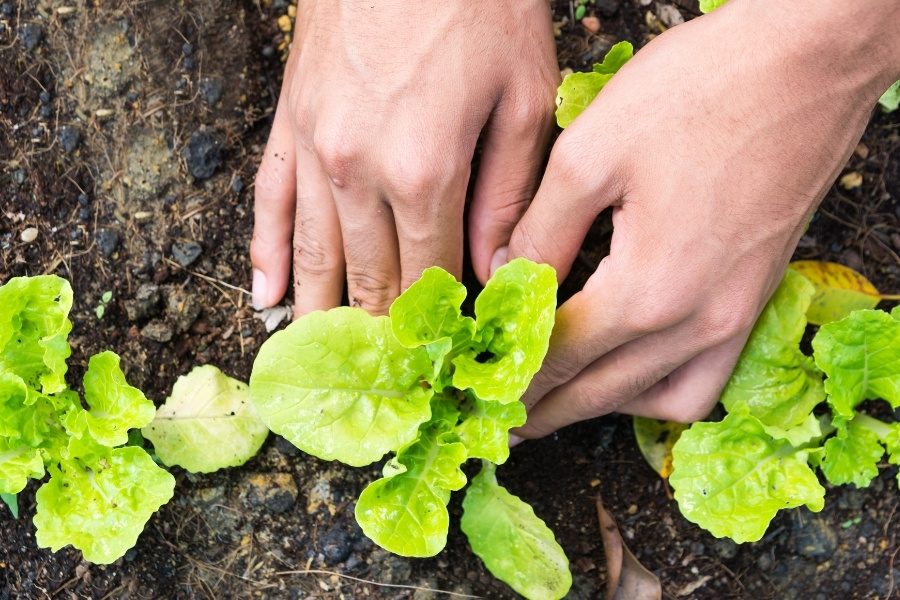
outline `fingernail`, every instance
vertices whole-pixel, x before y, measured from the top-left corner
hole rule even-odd
[[[492,276],[497,269],[502,266],[507,262],[508,252],[508,246],[504,246],[497,249],[494,254],[491,261],[490,268],[490,275]]]
[[[514,434],[509,434],[509,439],[508,444],[509,448],[513,448],[525,440],[524,439]]]
[[[252,292],[252,305],[255,310],[261,310],[267,306],[267,279],[265,274],[259,269],[253,269]]]

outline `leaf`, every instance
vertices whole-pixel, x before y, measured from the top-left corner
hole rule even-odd
[[[878,290],[864,276],[850,268],[835,262],[811,261],[793,261],[789,267],[801,274],[814,285],[816,292],[805,315],[811,324],[820,325],[842,319],[855,310],[874,308],[881,299]]]
[[[884,398],[894,408],[900,407],[900,322],[884,311],[872,310],[860,310],[839,321],[823,325],[812,340],[816,364],[828,375],[823,388],[829,395],[828,402],[837,415],[850,419],[854,414],[853,408],[864,399]]]
[[[178,378],[166,403],[158,409],[152,423],[142,430],[144,437],[152,442],[157,456],[166,466],[178,465],[194,473],[208,473],[222,468],[242,465],[257,453],[267,437],[268,429],[257,416],[250,399],[249,386],[227,376],[213,365],[203,365],[195,368],[187,375]]]
[[[566,128],[582,113],[614,75],[633,55],[633,46],[628,42],[619,42],[610,49],[604,58],[603,62],[594,66],[592,72],[584,73],[578,72],[567,75],[558,88],[556,102],[556,117],[559,127]]]
[[[733,412],[744,407],[764,424],[786,430],[804,423],[815,406],[825,400],[825,388],[813,362],[800,351],[799,344],[806,327],[805,315],[815,289],[803,276],[789,269],[779,286],[758,319],[721,396],[721,401],[728,411]]]
[[[557,283],[554,269],[547,265],[540,265],[519,257],[499,268],[475,301],[477,335],[484,345],[478,348],[490,356],[482,362],[475,352],[461,355],[452,360],[454,365],[453,386],[459,389],[471,389],[479,399],[508,403],[517,402],[540,367],[549,345],[549,340],[555,317]]]
[[[86,560],[99,564],[109,564],[125,554],[136,542],[146,523],[155,511],[172,497],[175,483],[174,478],[169,473],[157,466],[146,452],[139,448],[129,447],[110,449],[97,445],[99,458],[86,464],[79,460],[65,460],[51,471],[51,479],[36,492],[37,510],[34,520],[37,544],[41,547],[49,547],[54,552],[70,544],[81,550]]]
[[[645,460],[663,479],[667,479],[672,470],[672,448],[688,425],[670,421],[663,421],[635,416],[633,420],[633,427],[637,443]]]
[[[599,494],[596,499],[596,506],[607,567],[608,579],[606,600],[661,600],[662,590],[659,578],[641,564],[623,541],[615,520],[611,513],[604,507]]]
[[[0,493],[7,494],[16,494],[23,490],[29,478],[41,478],[44,474],[44,463],[40,451],[24,444],[13,442],[4,437],[0,437]]]
[[[28,386],[45,394],[52,394],[66,389],[65,375],[67,368],[65,360],[71,355],[67,339],[72,326],[67,317],[72,305],[72,289],[67,281],[57,276],[47,275],[34,277],[15,277],[0,288],[0,371],[9,371],[21,377]]]
[[[534,600],[553,600],[563,598],[573,584],[568,560],[551,531],[530,506],[498,484],[495,475],[496,466],[486,462],[481,471],[473,480],[466,493],[460,525],[472,548],[493,575],[506,583],[522,596]]]
[[[884,449],[879,442],[877,434],[857,424],[857,419],[839,423],[837,435],[828,439],[824,446],[824,454],[820,467],[829,482],[835,485],[841,485],[852,483],[859,488],[866,487],[878,474],[878,463],[884,454]]]
[[[0,493],[0,499],[9,509],[14,519],[18,519],[19,515],[19,510],[17,498],[17,494],[12,494]]]
[[[900,105],[900,81],[897,81],[889,87],[887,91],[881,96],[878,102],[881,106],[883,111],[888,113],[896,111]]]
[[[255,361],[250,380],[251,398],[262,421],[272,430],[302,450],[326,460],[337,460],[353,466],[367,465],[415,439],[419,426],[430,417],[429,403],[433,390],[422,385],[423,378],[431,372],[432,364],[425,350],[404,348],[392,333],[389,317],[371,317],[363,309],[343,307],[324,312],[309,313],[275,334],[263,344]]]
[[[462,488],[467,479],[459,467],[467,458],[465,447],[461,443],[446,441],[440,431],[429,428],[423,431],[417,441],[399,452],[390,469],[396,474],[374,481],[363,490],[355,509],[356,518],[364,533],[377,544],[389,551],[402,556],[421,557],[434,556],[445,547],[449,525],[449,516],[446,506],[450,497],[450,491]]]
[[[460,422],[455,429],[456,434],[465,446],[470,458],[482,458],[496,464],[502,464],[509,458],[509,430],[523,425],[527,416],[525,406],[520,402],[505,404],[492,401],[484,401],[470,394]]]
[[[766,433],[762,423],[751,415],[741,412],[728,414],[723,421],[711,423],[695,423],[681,435],[673,450],[675,468],[669,479],[682,514],[717,537],[728,537],[739,543],[759,540],[778,510],[805,505],[816,513],[824,507],[824,490],[807,462],[809,451],[795,448],[787,441],[774,439]]]
[[[725,4],[727,0],[699,0],[699,7],[701,12],[705,13],[709,13],[715,9],[720,7]]]
[[[67,429],[72,435],[81,435],[86,432],[100,444],[111,447],[119,446],[127,442],[129,429],[142,427],[152,422],[155,412],[155,407],[140,390],[128,384],[120,367],[120,359],[115,353],[107,351],[92,356],[84,380],[85,399],[90,408],[86,410],[78,408],[67,415],[64,422]]]

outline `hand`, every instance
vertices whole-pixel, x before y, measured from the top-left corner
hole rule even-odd
[[[859,140],[878,95],[896,78],[900,58],[844,34],[848,22],[860,27],[860,39],[880,40],[877,4],[885,21],[890,1],[833,9],[828,15],[808,1],[787,5],[733,0],[721,10],[666,32],[638,53],[558,139],[534,201],[513,233],[508,254],[551,263],[564,278],[592,221],[600,211],[612,206],[614,231],[611,251],[582,289],[559,309],[548,358],[523,399],[530,409],[529,420],[516,434],[526,438],[540,437],[566,425],[613,411],[679,421],[702,419],[714,405],[764,304],[774,291],[807,221]]]
[[[300,2],[295,38],[271,132],[255,183],[255,226],[251,249],[254,307],[261,308],[275,304],[284,296],[293,263],[295,315],[339,305],[345,278],[351,303],[377,314],[386,312],[392,300],[429,266],[439,265],[460,276],[464,204],[475,145],[483,132],[483,152],[469,216],[472,260],[479,278],[486,280],[495,250],[506,246],[512,230],[533,194],[552,123],[553,100],[559,75],[547,1],[375,2]]]

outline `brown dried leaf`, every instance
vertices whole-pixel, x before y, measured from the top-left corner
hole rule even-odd
[[[600,523],[600,531],[607,563],[608,581],[606,600],[662,600],[662,590],[660,580],[639,562],[624,543],[614,518],[604,507],[601,499],[598,495],[595,502]]]

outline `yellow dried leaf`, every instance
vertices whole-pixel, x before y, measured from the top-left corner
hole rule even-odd
[[[871,282],[858,272],[841,264],[831,262],[806,260],[791,262],[790,267],[805,277],[814,285],[816,292],[807,311],[807,318],[810,323],[819,325],[842,319],[854,310],[874,308],[881,299],[881,295]]]
[[[672,448],[688,425],[669,421],[662,421],[641,417],[634,417],[633,426],[637,443],[642,454],[647,462],[664,480],[672,473]]]

